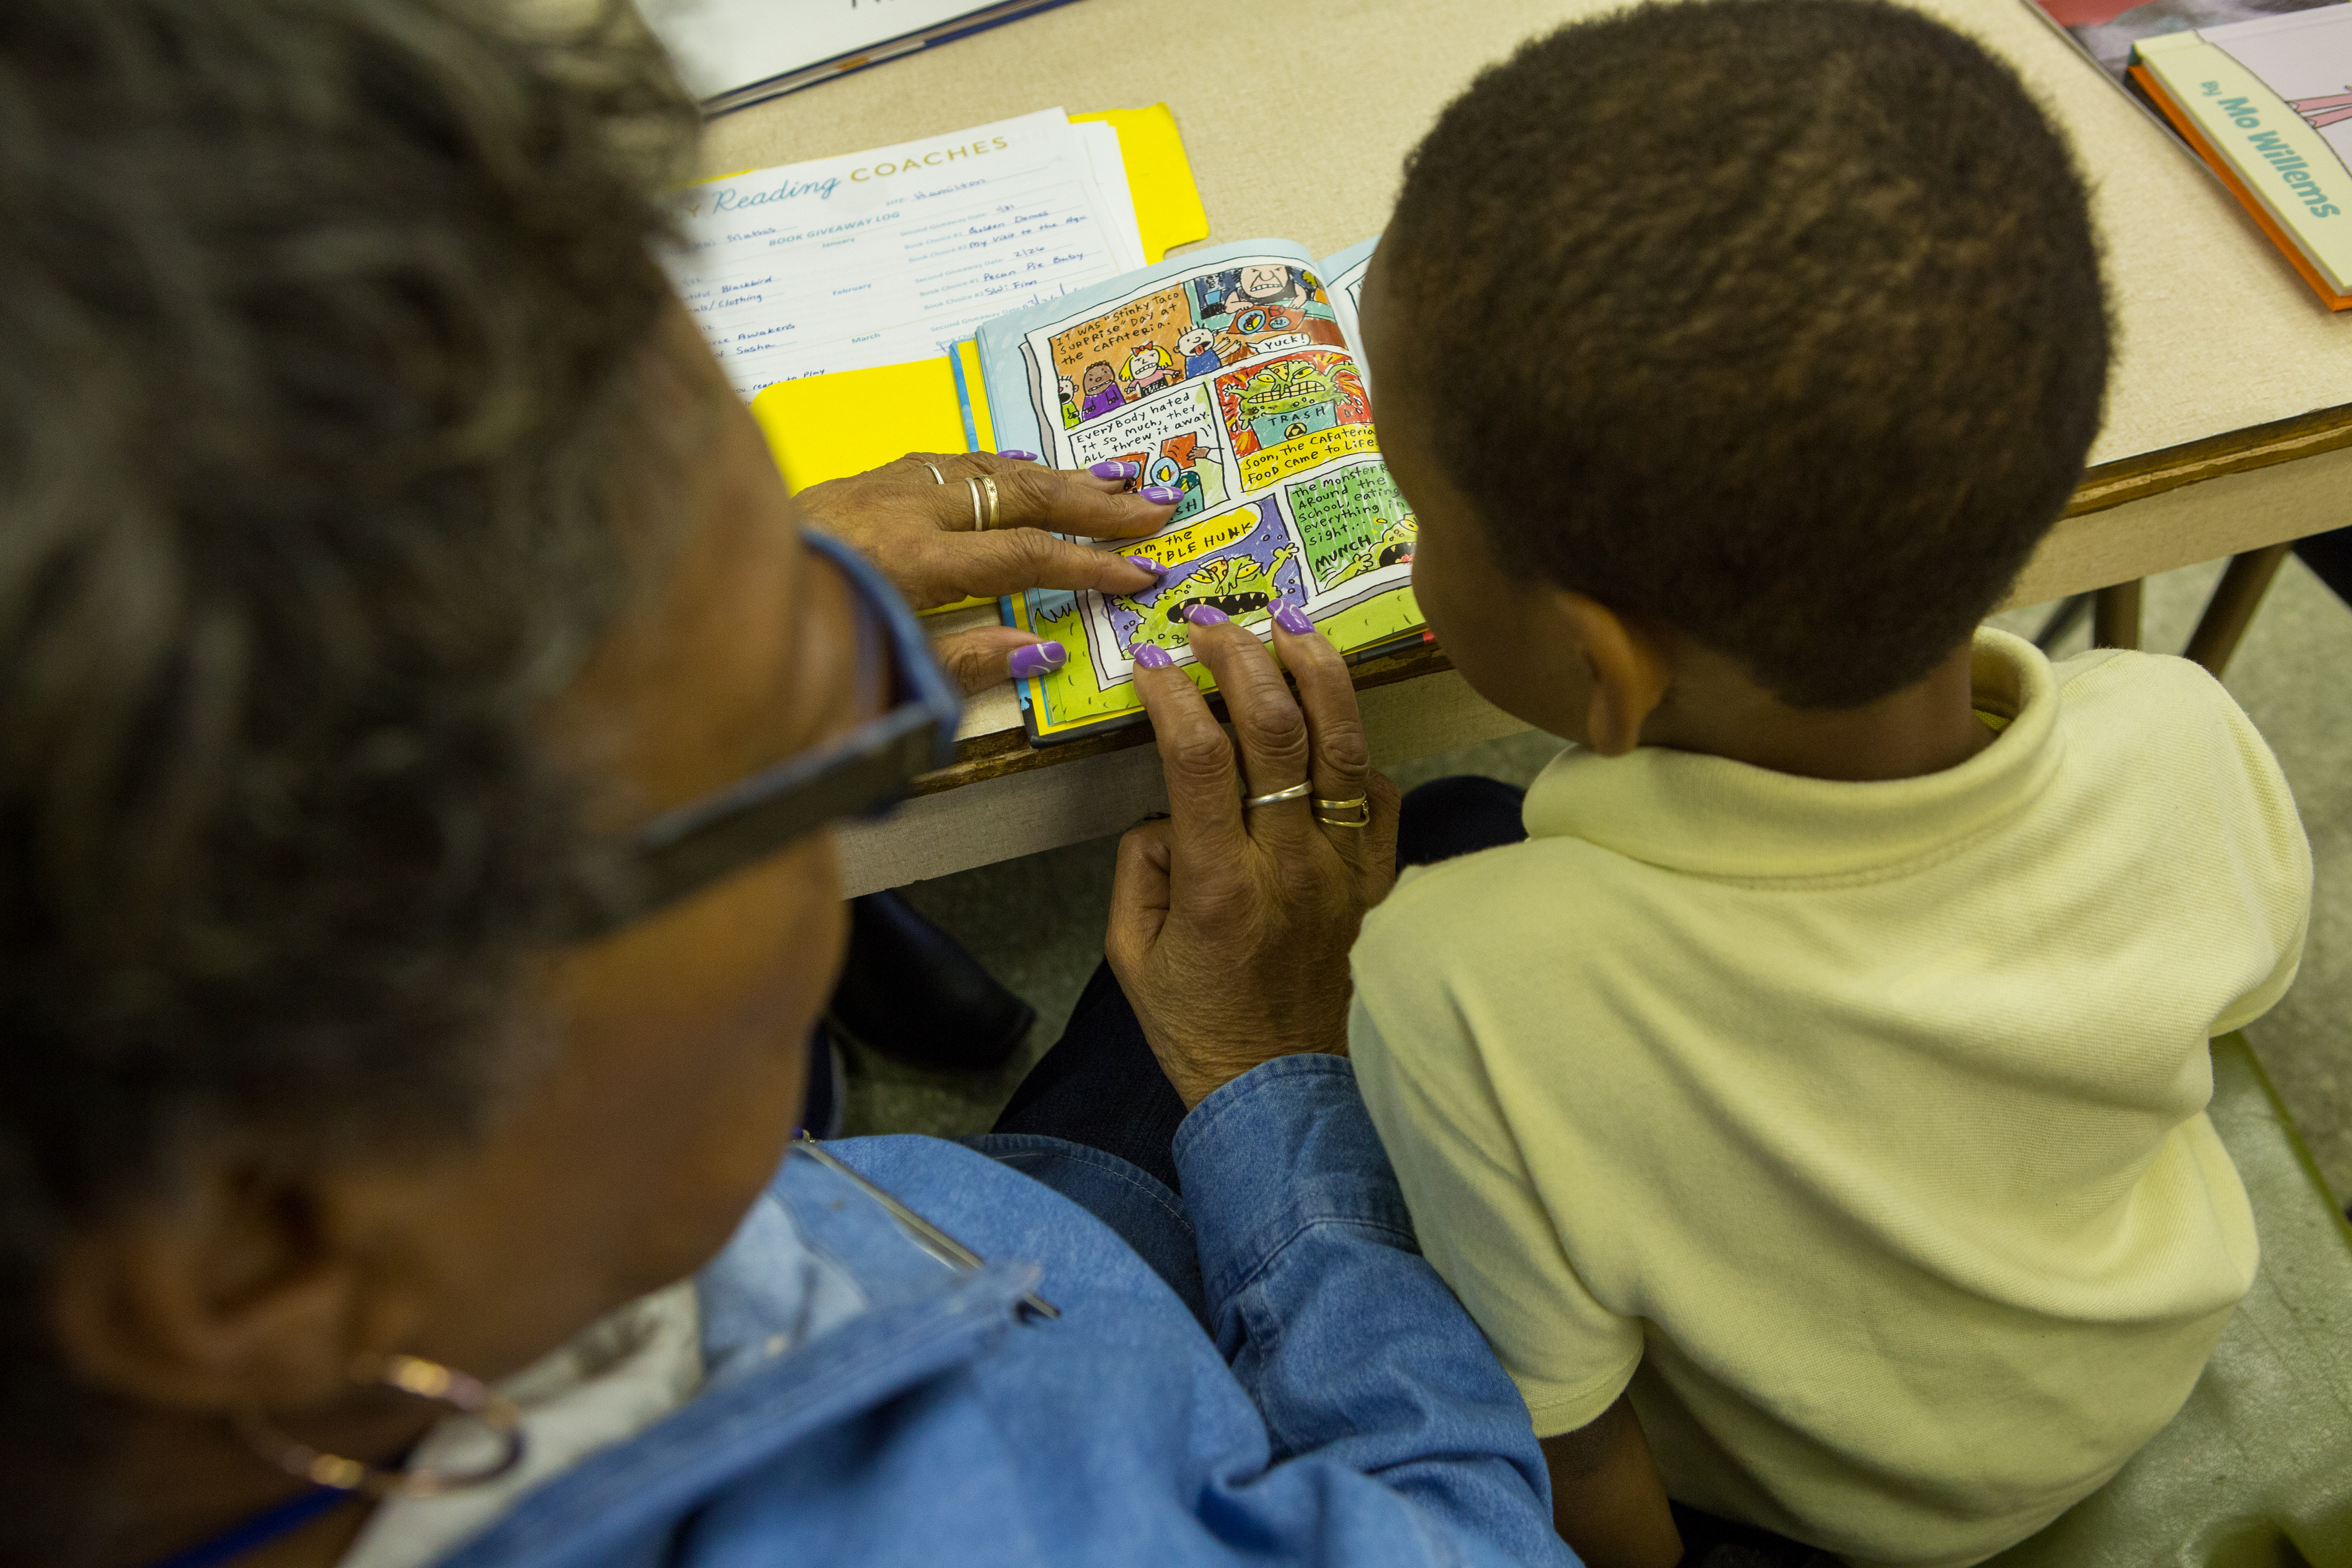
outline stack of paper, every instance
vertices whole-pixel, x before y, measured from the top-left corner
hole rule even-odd
[[[644,17],[668,47],[682,79],[714,115],[961,37],[1064,3],[1058,0],[638,0]]]
[[[942,356],[983,321],[1145,266],[1146,258],[1116,131],[1102,122],[1075,124],[1056,109],[890,147],[728,176],[691,189],[683,223],[689,246],[673,265],[678,290],[703,327],[737,393],[748,400],[773,383]]]

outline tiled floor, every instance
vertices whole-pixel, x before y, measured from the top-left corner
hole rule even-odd
[[[2352,614],[2299,564],[2290,559],[2229,670],[2227,685],[2271,742],[2295,792],[2315,854],[2317,883],[2310,941],[2300,979],[2282,1005],[2249,1032],[2339,1198],[2352,1195]],[[916,1072],[862,1054],[853,1064],[847,1131],[975,1131],[984,1130],[1024,1068],[1057,1035],[1100,953],[1115,840],[1106,838],[919,884],[908,891],[915,904],[960,937],[998,976],[1037,1006],[1041,1019],[1022,1056],[1002,1073],[967,1079]],[[1528,733],[1393,770],[1401,785],[1454,772],[1476,772],[1524,784],[1559,746],[1549,738]],[[2180,648],[2221,571],[2219,563],[2174,573],[2148,583],[2146,646],[2162,651]],[[2008,614],[1998,624],[2030,634],[2043,623],[2044,607]],[[2078,631],[2061,655],[2081,647],[2087,633]]]

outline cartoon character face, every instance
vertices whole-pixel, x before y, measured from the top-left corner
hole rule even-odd
[[[1255,303],[1267,303],[1284,299],[1292,293],[1292,268],[1284,265],[1243,266],[1239,268],[1238,291],[1244,300]]]
[[[1129,639],[1129,647],[1148,642],[1173,650],[1186,641],[1182,627],[1192,604],[1211,604],[1238,622],[1264,621],[1279,591],[1273,580],[1283,564],[1297,554],[1296,546],[1285,544],[1275,552],[1270,562],[1262,565],[1255,557],[1244,554],[1222,557],[1204,563],[1173,584],[1162,589]]]
[[[1117,378],[1110,365],[1105,362],[1097,361],[1088,365],[1084,373],[1084,388],[1087,395],[1090,397],[1115,383]]]
[[[1181,335],[1177,341],[1177,348],[1188,357],[1196,356],[1211,349],[1215,341],[1213,333],[1202,328],[1194,328]]]
[[[1154,345],[1147,344],[1137,347],[1128,363],[1129,379],[1143,380],[1155,376],[1161,369],[1160,353]]]
[[[1059,395],[1064,401],[1074,400],[1076,395],[1073,382],[1066,376],[1062,376],[1058,378]]]

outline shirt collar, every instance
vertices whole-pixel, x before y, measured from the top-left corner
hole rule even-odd
[[[1610,759],[1573,746],[1550,764],[1528,789],[1524,822],[1530,837],[1576,837],[1664,869],[1722,878],[1767,879],[1853,875],[1909,860],[1966,839],[2019,813],[2043,791],[2062,763],[2063,745],[2055,681],[2049,661],[2031,643],[1992,628],[1979,628],[1973,644],[1972,679],[1975,707],[2011,721],[1992,742],[1963,763],[1929,775],[1882,782],[1824,781],[1779,773],[1717,756],[1649,746]]]

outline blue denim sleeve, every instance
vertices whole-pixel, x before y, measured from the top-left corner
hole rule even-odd
[[[1465,1311],[1419,1252],[1402,1194],[1344,1058],[1289,1056],[1263,1065],[1209,1096],[1181,1125],[1173,1147],[1195,1233],[1211,1327],[1220,1351],[1264,1417],[1276,1460],[1318,1460],[1376,1479],[1433,1516],[1444,1532],[1484,1542],[1519,1563],[1575,1563],[1552,1529],[1549,1477],[1523,1402]]]

